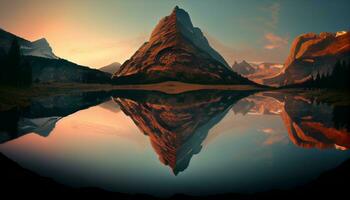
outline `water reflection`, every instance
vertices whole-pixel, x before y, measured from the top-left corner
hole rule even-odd
[[[201,145],[207,136],[209,130],[221,120],[238,100],[248,95],[248,92],[208,91],[195,91],[175,95],[171,95],[162,93],[150,92],[146,93],[142,92],[130,93],[113,99],[121,108],[126,115],[130,116],[135,123],[145,135],[149,136],[152,146],[159,157],[159,159],[162,163],[171,167],[175,175],[187,168],[193,155],[199,153],[202,147]]]
[[[64,117],[80,110],[102,103],[110,98],[111,92],[103,92],[97,92],[77,93],[69,95],[44,97],[40,97],[32,99],[30,106],[29,106],[22,110],[15,108],[0,113],[0,121],[2,122],[0,126],[0,143],[15,139],[29,133],[33,132],[46,138],[54,128],[57,122]]]
[[[148,193],[158,195],[168,195],[176,193],[197,194],[210,194],[226,192],[252,192],[293,187],[315,178],[324,171],[335,167],[350,157],[349,151],[341,151],[350,148],[350,136],[347,115],[349,110],[348,106],[337,106],[324,103],[300,94],[275,92],[262,92],[254,94],[247,92],[213,91],[196,91],[178,94],[167,94],[159,92],[131,91],[116,91],[112,93],[94,93],[36,99],[29,108],[20,111],[14,110],[1,113],[1,120],[7,122],[0,125],[1,139],[0,152],[14,160],[24,167],[68,185],[77,186],[99,187],[109,190],[134,193]]]
[[[335,106],[320,102],[316,102],[315,99],[307,98],[305,95],[274,92],[264,92],[243,99],[236,104],[233,108],[234,112],[237,113],[261,115],[280,115],[288,132],[290,140],[297,146],[308,148],[335,148],[343,150],[350,148],[350,141],[349,124],[346,120],[349,107],[345,106]],[[344,112],[340,112],[341,109]]]

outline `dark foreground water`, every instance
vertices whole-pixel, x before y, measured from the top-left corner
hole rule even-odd
[[[304,184],[316,178],[323,172],[336,167],[344,161],[350,158],[350,136],[347,118],[349,106],[336,106],[317,101],[304,96],[290,93],[268,92],[257,93],[218,91],[196,91],[173,95],[156,92],[133,91],[108,93],[103,92],[41,98],[33,100],[31,106],[23,110],[13,110],[0,113],[1,124],[0,131],[0,152],[24,167],[42,176],[51,178],[60,183],[75,187],[96,187],[112,191],[128,193],[144,193],[159,196],[169,196],[176,193],[183,193],[193,195],[202,195],[232,192],[249,193],[277,189],[286,189]]]

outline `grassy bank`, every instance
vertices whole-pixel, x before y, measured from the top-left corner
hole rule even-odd
[[[44,96],[50,96],[66,94],[78,92],[101,91],[106,90],[111,90],[115,87],[111,85],[101,84],[87,84],[65,83],[49,83],[45,84],[35,84],[30,87],[26,87],[20,88],[8,86],[0,86],[0,111],[11,109],[13,107],[27,107],[30,103],[30,99],[32,98]]]

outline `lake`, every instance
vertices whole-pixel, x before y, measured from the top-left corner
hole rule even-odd
[[[251,193],[279,189],[289,189],[312,181],[325,171],[335,168],[350,157],[350,136],[347,118],[350,106],[329,104],[299,93],[271,91],[261,92],[210,90],[200,90],[175,94],[169,94],[153,91],[124,91],[83,93],[61,96],[52,96],[33,99],[29,107],[22,110],[15,109],[0,113],[2,123],[0,131],[0,152],[23,167],[43,176],[72,187],[96,187],[111,191],[134,194],[141,193],[164,197],[179,193],[194,195],[204,195],[233,192],[238,193]]]

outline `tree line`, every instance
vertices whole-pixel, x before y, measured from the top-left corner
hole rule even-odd
[[[25,60],[24,56],[22,56],[20,50],[20,46],[17,39],[15,38],[14,38],[8,52],[0,58],[0,67],[1,71],[0,78],[0,84],[2,85],[6,85],[18,87],[23,87],[30,86],[32,83],[32,68],[29,63],[29,62]]]
[[[310,78],[302,83],[294,84],[286,86],[283,87],[286,88],[319,88],[340,89],[349,89],[350,87],[350,62],[342,61],[337,61],[332,71],[323,75],[320,71],[314,76]]]

